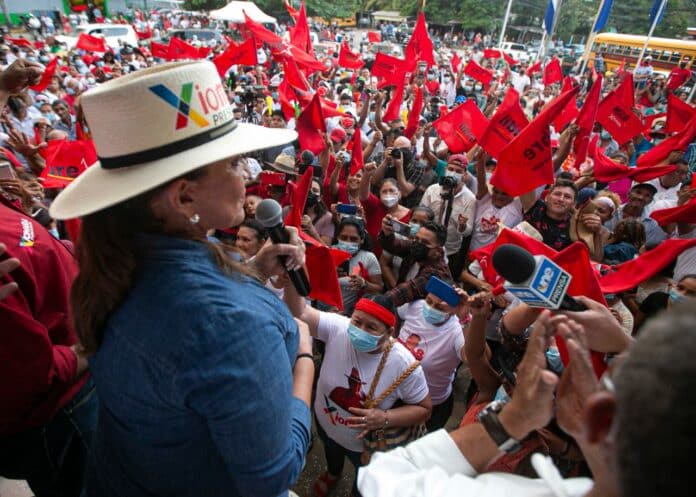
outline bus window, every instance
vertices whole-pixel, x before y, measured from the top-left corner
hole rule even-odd
[[[681,58],[681,54],[678,52],[673,52],[670,58],[670,62],[674,64],[680,63],[679,62]]]
[[[630,55],[637,58],[640,55],[641,49],[637,47],[633,47],[632,46]]]

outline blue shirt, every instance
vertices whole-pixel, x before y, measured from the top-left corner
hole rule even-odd
[[[293,367],[299,338],[296,325],[283,303],[271,292],[248,277],[224,275],[214,263],[206,246],[197,242],[161,236],[142,237],[143,256],[133,288],[108,321],[102,344],[90,364],[100,399],[99,421],[87,480],[87,495],[135,497],[143,496],[284,496],[300,475],[310,438],[310,409],[293,395]]]

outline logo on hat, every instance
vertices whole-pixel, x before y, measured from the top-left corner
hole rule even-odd
[[[187,83],[182,85],[179,98],[174,92],[164,85],[160,84],[148,88],[159,97],[177,110],[177,116],[176,129],[178,130],[188,126],[189,118],[200,127],[208,126],[209,122],[198,112],[191,108],[190,103],[192,95],[193,83]]]

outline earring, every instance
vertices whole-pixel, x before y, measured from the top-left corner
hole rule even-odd
[[[189,219],[190,223],[195,225],[196,224],[200,221],[200,217],[199,214],[195,213]]]

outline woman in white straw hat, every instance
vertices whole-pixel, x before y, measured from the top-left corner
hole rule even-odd
[[[100,400],[99,420],[87,475],[87,496],[282,496],[299,476],[310,437],[310,398],[314,367],[307,325],[295,323],[282,302],[256,280],[282,271],[277,256],[287,256],[287,267],[301,268],[305,254],[295,231],[291,233],[292,244],[267,246],[257,254],[254,267],[245,266],[218,245],[206,240],[208,230],[238,225],[243,221],[244,185],[237,157],[248,152],[293,141],[297,133],[237,123],[214,65],[208,62],[186,62],[161,65],[116,79],[86,92],[80,100],[100,158],[56,198],[50,212],[57,219],[83,218],[77,256],[81,271],[73,287],[72,297],[77,333],[91,358],[90,365]]]

